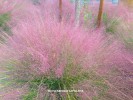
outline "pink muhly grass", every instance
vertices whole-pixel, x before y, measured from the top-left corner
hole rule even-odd
[[[40,72],[48,72],[48,69],[53,66],[54,67],[53,69],[57,67],[60,66],[60,61],[61,62],[64,62],[64,64],[61,64],[62,65],[64,65],[68,57],[72,52],[72,56],[75,56],[75,58],[77,57],[76,61],[77,59],[78,61],[78,57],[83,57],[81,56],[86,54],[84,53],[90,52],[90,53],[95,51],[100,45],[98,41],[102,41],[96,38],[103,38],[101,37],[97,37],[100,36],[94,37],[93,35],[87,36],[89,35],[87,33],[81,34],[82,31],[70,27],[74,27],[72,26],[67,26],[62,23],[62,25],[61,25],[58,23],[46,21],[46,22],[47,23],[43,22],[38,21],[41,19],[36,19],[36,21],[32,22],[29,21],[28,23],[19,23],[20,27],[19,25],[15,30],[14,28],[14,36],[12,37],[13,41],[12,47],[21,55],[21,53],[23,57],[24,53],[31,55],[32,58],[33,56],[33,59],[37,59],[41,65],[40,66]],[[17,33],[20,31],[21,29],[21,33]],[[89,39],[87,39],[87,37],[91,38]],[[95,39],[95,41],[91,42]],[[59,65],[58,66],[58,61],[59,63]]]
[[[15,5],[16,7],[16,1],[18,0],[9,0],[11,1],[0,0],[0,6],[1,10],[0,8],[0,13],[5,13],[9,12],[14,9]],[[14,2],[13,3],[13,1],[14,1]]]
[[[129,66],[132,67],[131,60],[132,62],[132,56],[126,55],[127,52],[122,44],[112,38],[104,36],[101,29],[84,31],[83,27],[76,28],[71,21],[67,22],[63,20],[60,24],[56,18],[52,18],[53,16],[48,14],[48,15],[43,12],[39,8],[36,10],[33,9],[34,13],[31,12],[31,15],[28,15],[24,20],[20,20],[18,24],[12,30],[14,35],[10,37],[6,44],[1,44],[0,49],[0,70],[4,72],[9,71],[10,80],[23,80],[27,82],[22,87],[21,85],[22,90],[25,86],[29,86],[31,82],[35,79],[41,79],[41,83],[44,77],[55,79],[54,80],[67,77],[71,79],[73,77],[80,78],[79,75],[83,73],[87,73],[90,78],[83,80],[85,81],[80,81],[75,85],[71,87],[75,86],[75,90],[81,87],[86,91],[82,94],[82,93],[78,96],[90,96],[89,100],[93,98],[93,96],[97,95],[99,90],[98,86],[95,88],[92,87],[93,84],[98,85],[99,81],[103,85],[105,85],[104,89],[108,89],[103,79],[95,74],[105,72],[106,68],[108,72],[113,67],[118,67],[116,68],[125,67],[129,62]],[[37,91],[36,99],[41,98],[41,99],[46,95],[49,88],[45,83],[45,86],[41,84],[36,86],[39,87],[35,90]],[[40,90],[44,90],[42,95]],[[91,71],[95,71],[95,73],[90,73]],[[126,58],[129,61],[125,61]],[[89,91],[91,87],[92,91]],[[90,82],[87,81],[90,79]]]
[[[82,30],[74,28],[73,26],[69,25],[69,26],[62,23],[60,24],[53,20],[52,21],[48,20],[44,20],[41,16],[38,16],[38,12],[37,11],[37,15],[33,15],[32,18],[18,23],[17,27],[13,29],[14,36],[10,37],[9,36],[9,40],[7,46],[1,50],[8,53],[4,54],[3,53],[3,57],[1,55],[1,61],[4,61],[4,63],[7,59],[11,65],[13,64],[16,72],[11,74],[20,79],[30,79],[34,76],[39,77],[42,75],[47,75],[53,74],[51,73],[58,75],[54,77],[62,77],[63,70],[66,66],[67,63],[69,63],[68,61],[70,58],[70,63],[74,63],[73,64],[70,74],[73,74],[73,70],[74,71],[76,75],[76,69],[77,65],[83,60],[81,58],[85,56],[88,50],[93,53],[93,46],[92,46],[94,42],[99,40],[95,39],[91,45],[86,37],[89,37],[87,33],[82,32]],[[96,47],[98,42],[95,43]],[[2,58],[5,58],[5,60],[2,60]]]
[[[11,15],[14,15],[18,9],[19,8],[20,10],[20,5],[21,7],[23,3],[24,5],[25,0],[0,0],[0,6],[1,10],[0,8],[0,14],[9,13],[11,13]]]
[[[19,23],[18,24],[13,30],[14,35],[11,37],[9,37],[9,41],[7,42],[7,46],[5,46],[5,52],[7,52],[7,55],[3,55],[4,57],[9,56],[8,59],[14,61],[8,62],[12,64],[13,64],[15,72],[12,73],[13,76],[19,79],[30,80],[34,77],[40,77],[44,75],[55,77],[63,77],[64,73],[69,73],[65,75],[69,75],[73,76],[77,75],[83,72],[89,71],[89,68],[104,66],[106,67],[107,66],[112,65],[110,66],[118,65],[121,63],[125,63],[123,59],[120,57],[123,55],[120,49],[121,45],[119,48],[119,43],[115,42],[110,44],[112,45],[105,44],[109,42],[108,41],[108,40],[99,30],[86,32],[82,30],[82,28],[77,29],[71,23],[71,25],[64,22],[60,23],[56,23],[58,22],[54,20],[44,20],[43,17],[39,16],[37,11],[37,15],[34,14],[31,19],[28,19]],[[7,50],[9,49],[10,51]]]

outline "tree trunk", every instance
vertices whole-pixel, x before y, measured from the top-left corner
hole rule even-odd
[[[62,19],[62,0],[59,0],[59,20],[61,23]]]
[[[133,0],[121,0],[130,7],[133,7]]]
[[[97,27],[100,27],[101,23],[102,17],[103,12],[104,0],[100,0],[99,10],[97,20]]]
[[[76,26],[79,26],[80,20],[80,16],[81,4],[81,0],[75,0],[75,22]]]

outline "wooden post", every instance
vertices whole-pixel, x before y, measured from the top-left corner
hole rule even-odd
[[[62,0],[59,0],[59,20],[61,23],[62,19]]]
[[[127,3],[129,7],[133,7],[133,0],[125,0],[126,3],[127,1]],[[123,0],[123,1],[124,1],[124,0]]]
[[[97,27],[100,27],[101,23],[102,17],[103,12],[104,0],[100,0],[99,10],[97,20]]]

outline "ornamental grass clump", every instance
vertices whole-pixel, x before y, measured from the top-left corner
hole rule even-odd
[[[12,81],[7,80],[12,84],[17,84],[23,87],[26,84],[28,84],[29,92],[25,95],[21,97],[25,100],[28,100],[29,97],[31,100],[34,98],[42,98],[47,97],[44,95],[48,95],[48,89],[51,90],[69,90],[73,89],[73,85],[86,79],[87,77],[87,73],[85,69],[90,68],[86,66],[88,66],[88,62],[84,61],[88,59],[88,55],[92,56],[93,52],[97,50],[102,43],[102,37],[99,32],[96,38],[92,35],[88,35],[88,33],[84,32],[80,29],[73,28],[75,27],[71,25],[68,26],[63,23],[58,23],[53,21],[51,22],[47,20],[47,21],[40,19],[40,18],[36,16],[34,16],[36,20],[28,19],[28,23],[27,21],[19,23],[19,24],[13,31],[14,35],[11,37],[9,37],[9,41],[7,42],[7,46],[5,46],[5,49],[9,49],[10,52],[7,51],[6,55],[2,55],[5,57],[4,61],[1,61],[1,67],[6,65],[7,69],[3,69],[9,71],[9,76]],[[64,96],[59,93],[60,94],[56,93],[56,98],[64,98],[62,97]],[[73,94],[69,93],[63,97],[66,97],[67,98],[70,94],[70,98]],[[44,92],[45,90],[44,94],[40,93],[40,87]],[[73,98],[77,98],[76,94]],[[48,98],[53,98],[49,96],[48,96]],[[90,60],[90,64],[92,63]],[[91,40],[96,39],[93,41]],[[90,54],[87,53],[89,52]]]
[[[120,91],[114,86],[105,74],[110,74],[109,71],[113,68],[117,68],[116,69],[124,67],[127,63],[129,65],[127,69],[132,66],[132,56],[126,55],[127,52],[122,44],[118,41],[111,37],[104,36],[101,29],[84,31],[84,29],[82,26],[77,28],[69,19],[67,23],[65,19],[60,22],[50,14],[47,15],[46,12],[41,11],[39,6],[37,9],[31,9],[35,12],[32,12],[25,18],[19,21],[16,26],[12,28],[13,36],[8,37],[8,41],[4,44],[0,44],[0,73],[2,77],[0,80],[0,99],[7,100],[54,100],[101,100],[108,100],[114,98],[116,99],[123,98],[127,100],[131,100],[131,96],[128,97],[128,95]],[[60,91],[71,90],[68,92],[53,92],[56,91]],[[81,90],[81,92],[69,92],[71,91],[75,91],[77,90]],[[55,90],[52,92],[50,91]]]
[[[70,99],[70,100],[77,99],[81,99],[86,97],[81,96],[87,94],[86,98],[90,97],[91,98],[100,98],[103,96],[100,94],[107,92],[109,87],[101,76],[98,76],[95,69],[100,68],[101,65],[105,67],[113,65],[119,65],[120,62],[124,63],[120,58],[115,55],[111,55],[112,53],[116,53],[120,46],[115,47],[119,43],[115,42],[110,43],[108,39],[102,34],[100,30],[93,31],[89,31],[85,32],[82,28],[75,28],[73,24],[68,24],[62,21],[60,24],[57,20],[47,18],[47,20],[43,17],[41,15],[39,11],[35,12],[31,18],[24,21],[19,22],[16,27],[12,30],[14,34],[11,38],[10,36],[6,44],[1,46],[1,55],[0,59],[1,71],[2,75],[6,75],[4,79],[0,82],[2,83],[2,88],[10,89],[16,91],[18,90],[20,95],[14,98],[18,99],[27,100],[32,100],[34,99],[41,100],[45,98],[46,100],[53,99],[63,99],[61,100]],[[58,93],[60,92],[52,93],[48,92],[48,90],[75,90],[82,89],[85,83],[88,84],[86,89],[84,93],[66,92],[68,93]],[[89,91],[89,85],[93,90],[91,84],[97,87],[97,89],[102,89],[100,93],[100,91],[92,95],[93,91]],[[96,77],[100,77],[98,81]]]

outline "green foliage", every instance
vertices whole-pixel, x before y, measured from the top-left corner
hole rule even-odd
[[[19,80],[16,78],[17,79],[12,81],[16,81],[17,85],[19,85],[23,86],[23,85],[28,83],[29,87],[29,90],[27,94],[22,96],[22,100],[34,100],[37,96],[40,84],[42,84],[44,86],[49,90],[72,90],[74,89],[73,86],[84,81],[89,80],[92,87],[96,87],[98,92],[98,95],[93,97],[93,100],[96,100],[103,97],[106,93],[109,87],[108,86],[105,82],[103,78],[97,75],[94,71],[86,72],[82,72],[81,69],[80,65],[75,67],[77,68],[76,70],[78,71],[77,74],[70,74],[70,72],[74,66],[73,61],[73,57],[69,57],[68,61],[67,66],[64,73],[62,77],[59,78],[54,76],[54,75],[45,76],[45,75],[37,77],[33,77],[35,78],[31,80],[22,80],[24,79]],[[66,94],[65,99],[63,99],[64,97],[63,96],[61,93],[55,93],[57,100],[82,100],[76,95],[78,94],[73,92],[69,92],[67,93]],[[9,70],[13,70],[12,68],[14,63],[16,63],[18,62],[13,60],[11,61],[7,61],[10,62],[5,64],[9,67]],[[51,93],[47,93],[46,98],[43,100],[49,100],[49,96],[47,96]],[[9,63],[13,62],[12,65]],[[61,99],[59,99],[57,98],[63,98]],[[6,82],[9,81],[8,79]],[[12,84],[7,84],[10,85]]]
[[[72,86],[77,83],[85,79],[86,78],[86,74],[82,74],[84,75],[77,76],[73,76],[69,77],[71,76],[68,77],[54,78],[55,77],[51,78],[45,77],[43,80],[39,79],[39,78],[32,80],[31,83],[33,83],[37,85],[39,85],[41,82],[42,81],[42,83],[46,85],[47,87],[47,89],[54,90],[58,90],[71,89]]]
[[[87,12],[89,13],[85,13],[84,17],[84,21],[91,20],[92,20],[92,16],[93,17],[91,12]]]
[[[42,84],[46,86],[48,88],[46,89],[53,90],[65,90],[69,89],[68,90],[72,89],[72,87],[73,85],[79,83],[77,82],[81,82],[84,78],[85,80],[86,74],[84,74],[80,76],[73,76],[58,78],[51,77],[50,79],[50,77],[38,78],[35,79],[30,81],[30,88],[29,86],[30,90],[29,93],[27,95],[23,96],[23,100],[33,100],[33,99],[37,94],[37,92],[36,92],[38,89],[40,84]],[[79,100],[75,98],[78,98],[75,93],[68,93],[66,98],[68,98],[65,100]],[[61,98],[63,98],[60,94],[61,93],[56,94],[57,98],[58,98],[59,94]],[[17,81],[18,82],[23,82],[21,83],[25,82],[29,82],[27,81],[19,81],[21,80]]]
[[[2,27],[6,25],[4,24],[8,24],[7,23],[10,19],[10,13],[4,13],[6,14],[1,14],[0,17],[0,27]]]
[[[6,32],[8,35],[12,35],[11,32],[10,28],[7,23],[9,22],[11,17],[9,12],[7,13],[1,14],[0,17],[0,28],[1,30]],[[2,33],[0,33],[0,42],[3,41],[1,42],[5,41],[5,37],[7,36]],[[3,39],[3,37],[4,37],[4,38]]]
[[[24,95],[22,100],[34,100],[37,94],[37,90],[36,89],[32,89],[30,90],[29,90],[28,94]]]
[[[74,93],[67,93],[67,97],[64,99],[62,100],[81,100],[80,97],[79,97]]]
[[[0,74],[0,89],[3,88],[5,88],[14,84],[15,83],[14,80],[11,79],[10,72],[8,72],[13,70],[13,66],[14,60],[6,60],[8,61],[4,61],[0,62],[0,66],[5,66],[4,69],[3,68]]]
[[[3,13],[5,14],[1,14],[0,17],[0,26],[4,31],[9,32],[10,32],[10,29],[8,25],[7,24],[10,20],[10,13]]]
[[[91,86],[97,88],[98,93],[99,94],[95,96],[94,95],[93,100],[96,100],[103,97],[106,93],[106,92],[109,88],[107,84],[105,82],[103,78],[97,75],[94,71],[86,72],[82,72],[82,67],[81,69],[80,64],[76,65],[76,73],[72,73],[74,69],[75,70],[74,66],[75,66],[73,59],[74,60],[73,56],[69,56],[67,60],[67,62],[63,75],[61,77],[57,77],[52,73],[51,75],[45,76],[45,75],[37,77],[37,76],[33,78],[35,79],[29,80],[15,80],[17,84],[24,85],[22,84],[28,83],[29,85],[29,92],[25,95],[22,96],[22,99],[25,100],[33,100],[37,97],[39,90],[38,92],[40,85],[41,85],[45,86],[47,90],[73,90],[74,89],[73,87],[78,84],[83,82],[84,81],[89,80]],[[60,92],[56,92],[55,95],[57,99],[57,100],[82,100],[80,99],[82,98],[78,97],[77,93],[71,92],[67,92],[64,99],[64,97]],[[44,94],[46,98],[43,100],[47,100],[51,99],[49,97],[50,93],[47,93],[47,91],[46,92],[47,95]],[[28,64],[24,62],[23,62],[26,67]]]
[[[47,87],[48,89],[53,90],[58,90],[63,89],[63,83],[61,79],[59,78],[52,78],[48,79],[46,78],[43,82]]]
[[[114,34],[117,30],[117,26],[121,23],[120,22],[118,18],[110,18],[105,12],[103,15],[103,20],[106,30],[107,34],[108,33]]]
[[[62,77],[58,78],[53,76],[45,76],[37,77],[30,81],[29,84],[29,93],[23,96],[23,100],[34,100],[34,99],[37,95],[37,94],[40,84],[44,85],[49,90],[73,90],[73,86],[79,83],[84,81],[85,80],[89,80],[91,85],[93,86],[91,87],[95,87],[99,90],[96,91],[98,91],[98,95],[95,96],[94,95],[93,100],[99,100],[99,98],[101,98],[105,96],[108,89],[109,89],[108,85],[107,85],[102,77],[98,76],[95,72],[91,71],[88,73],[79,73],[75,75],[70,75],[68,71],[73,67],[72,58],[69,58],[68,62],[69,62],[67,66],[68,66],[66,70],[65,71],[65,72]],[[62,99],[65,97],[61,95],[62,94],[58,92],[56,93],[55,93],[57,100],[81,100],[80,97],[77,96],[77,93],[71,92],[66,93],[65,99]],[[21,80],[17,81],[18,82],[26,83],[29,81],[19,81]],[[49,99],[48,93],[45,97],[48,97],[44,99],[47,100]]]

